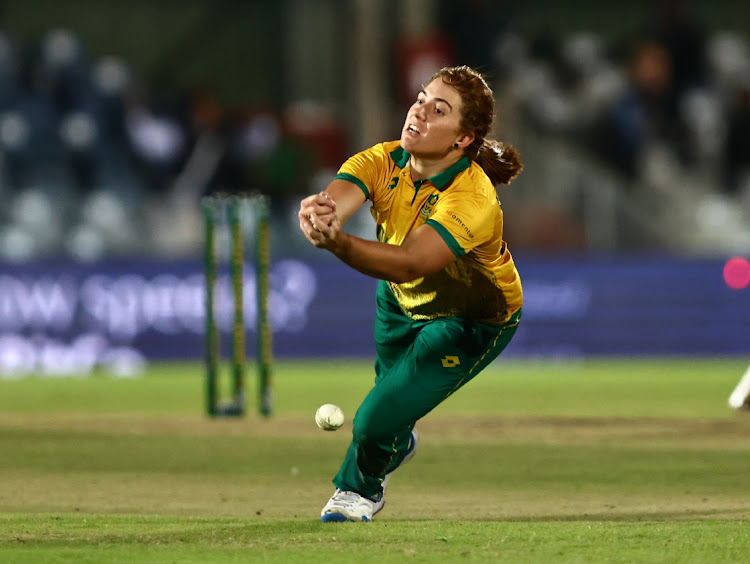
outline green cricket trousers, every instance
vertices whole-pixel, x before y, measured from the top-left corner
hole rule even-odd
[[[353,420],[353,437],[341,467],[332,483],[341,490],[353,491],[376,500],[382,491],[382,482],[386,474],[398,466],[406,454],[414,424],[470,380],[498,356],[514,335],[521,316],[520,310],[502,326],[491,326],[456,317],[439,318],[427,321],[414,321],[405,315],[385,281],[378,284],[375,335],[377,358],[375,364],[375,384],[358,409]]]

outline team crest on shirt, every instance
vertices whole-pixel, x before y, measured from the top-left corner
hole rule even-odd
[[[439,198],[439,194],[432,194],[422,206],[420,213],[423,217],[428,217],[432,214],[434,207],[437,202]]]

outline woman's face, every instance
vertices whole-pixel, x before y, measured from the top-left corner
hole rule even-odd
[[[459,125],[461,118],[461,99],[459,93],[451,86],[437,78],[427,85],[418,95],[417,99],[408,111],[401,135],[401,146],[411,154],[420,157],[428,157],[441,158],[455,148],[453,144],[465,137],[460,131]]]

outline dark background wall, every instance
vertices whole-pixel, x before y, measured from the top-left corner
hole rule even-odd
[[[309,23],[309,33],[297,37],[286,34],[289,12],[299,9],[293,0],[67,0],[5,0],[0,2],[0,26],[10,32],[22,43],[36,40],[52,28],[63,27],[77,31],[93,56],[116,55],[122,57],[152,85],[168,85],[172,88],[193,89],[209,84],[226,104],[272,104],[284,99],[284,86],[289,80],[284,75],[284,53],[299,47],[298,42],[304,42],[312,50],[318,49],[315,37],[336,35],[340,49],[346,49],[350,39],[345,19],[351,3],[342,0],[319,0]],[[596,0],[530,0],[521,4],[505,2],[508,13],[512,14],[515,25],[528,32],[551,41],[576,31],[595,31],[615,43],[649,20],[656,4],[649,0],[604,2]],[[732,0],[684,1],[685,9],[708,30],[729,29],[750,34],[750,4]],[[385,1],[397,27],[398,2]],[[332,93],[346,86],[345,67]]]
[[[68,28],[78,33],[92,56],[116,56],[124,58],[135,72],[155,88],[190,90],[210,85],[225,103],[258,105],[283,99],[281,73],[283,48],[281,31],[283,2],[251,0],[136,0],[126,1],[76,0],[65,1],[49,0],[18,1],[8,0],[0,3],[0,26],[15,36],[20,43],[29,44],[53,28]]]

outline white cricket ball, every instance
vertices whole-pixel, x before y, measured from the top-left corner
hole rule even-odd
[[[338,406],[331,404],[324,404],[317,409],[315,416],[315,423],[322,429],[328,431],[334,431],[338,429],[343,425],[345,418],[343,411]]]

